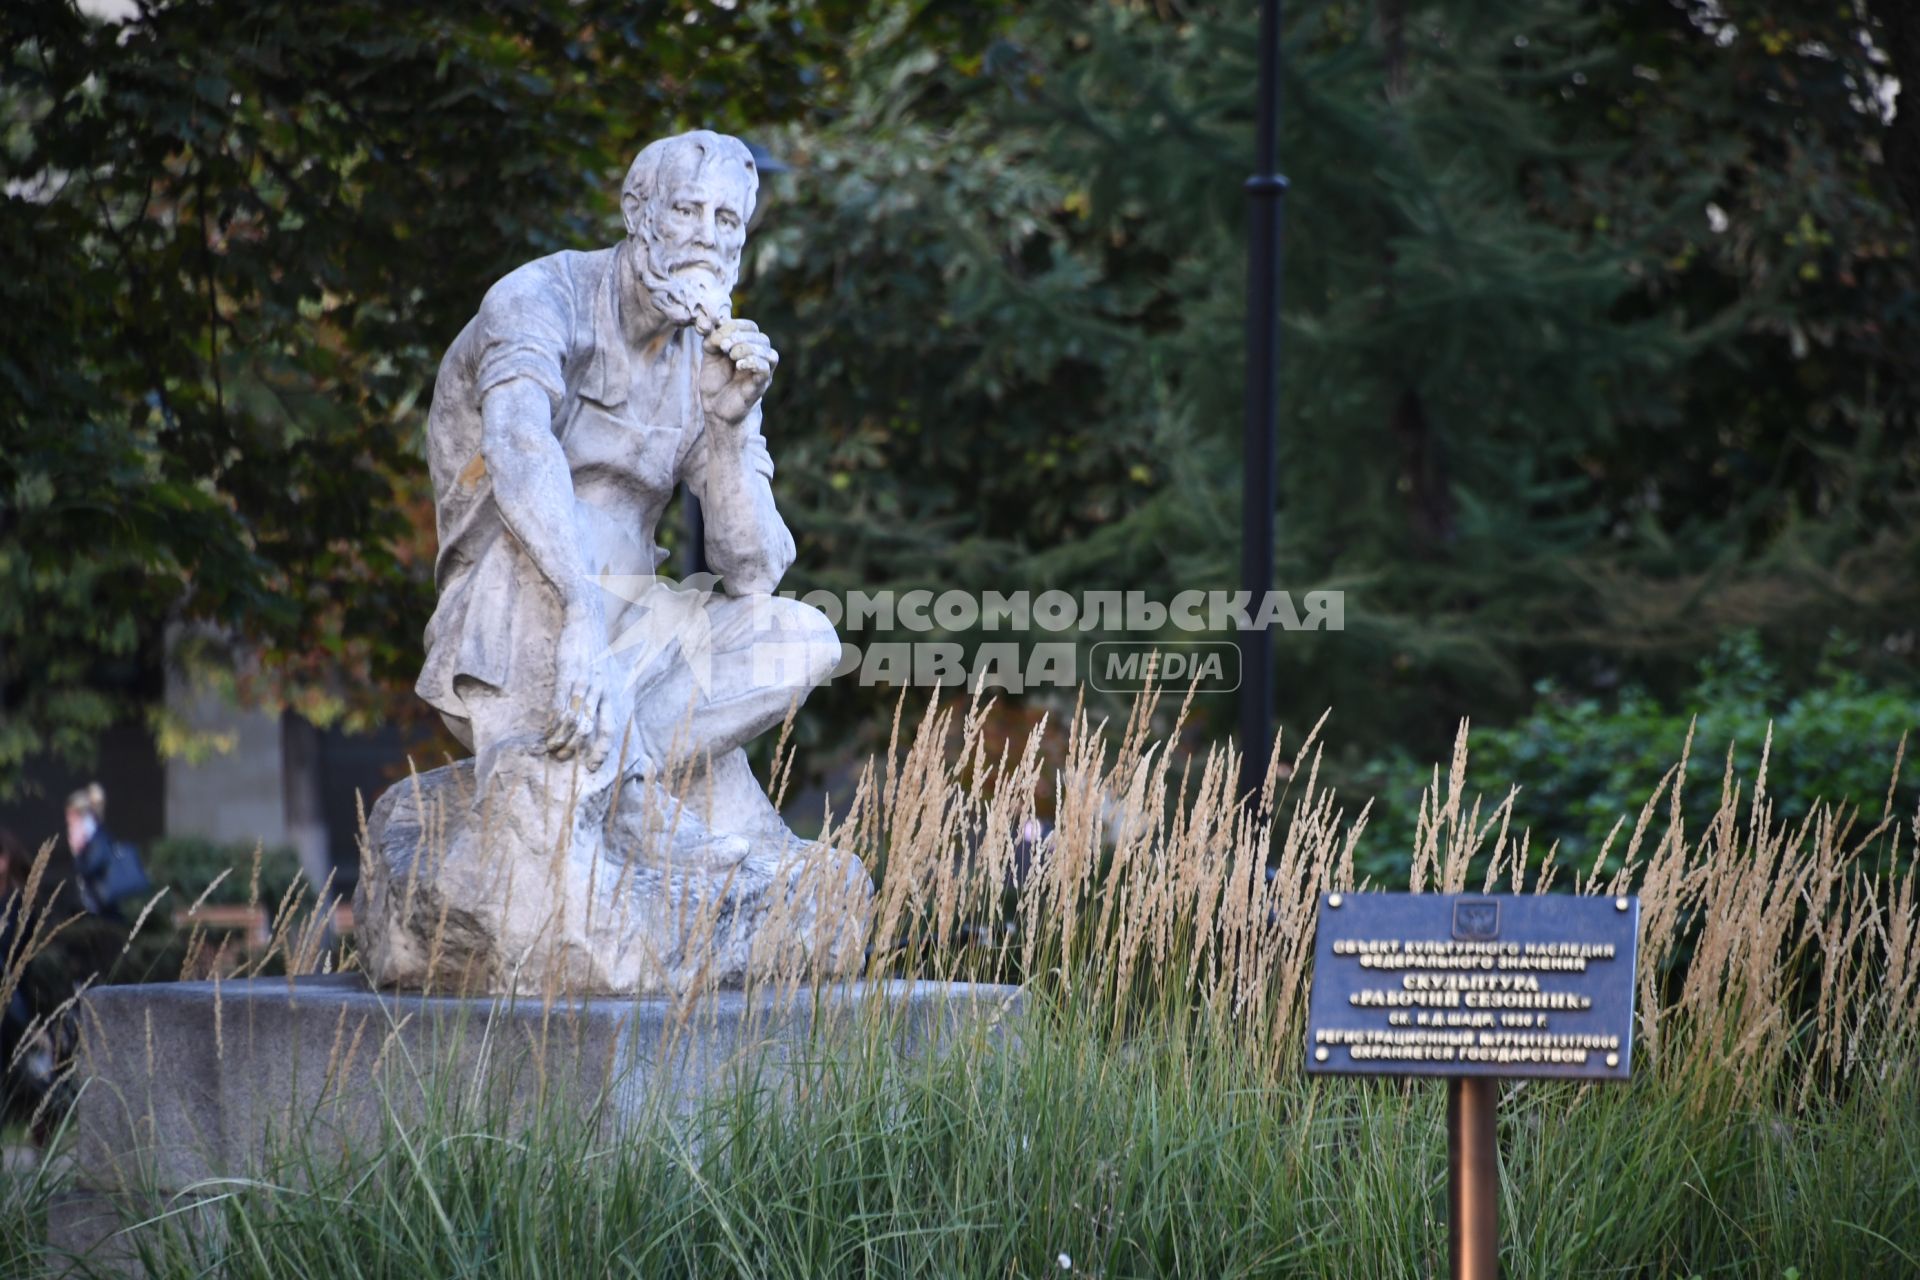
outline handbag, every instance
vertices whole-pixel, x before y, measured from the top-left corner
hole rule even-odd
[[[151,882],[137,849],[130,843],[107,837],[100,841],[108,846],[89,877],[97,903],[103,912],[110,912],[121,902],[129,898],[143,897],[151,891]]]

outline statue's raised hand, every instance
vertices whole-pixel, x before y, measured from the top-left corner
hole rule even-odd
[[[716,325],[702,340],[706,356],[701,372],[700,387],[703,407],[709,421],[736,428],[763,397],[780,358],[765,334],[750,320],[729,318]]]

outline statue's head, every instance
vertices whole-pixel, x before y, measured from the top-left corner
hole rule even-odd
[[[729,314],[731,293],[736,282],[747,222],[754,208],[758,182],[757,168],[746,145],[734,137],[698,130],[655,141],[641,151],[630,168],[622,190],[622,208],[639,275],[654,302],[672,322],[709,328]]]

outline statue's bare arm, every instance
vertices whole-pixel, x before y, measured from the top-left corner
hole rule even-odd
[[[728,593],[738,596],[773,592],[794,558],[794,541],[777,511],[766,477],[748,457],[749,424],[779,360],[767,337],[750,320],[728,319],[706,336],[701,388],[707,417],[706,461],[701,486],[707,561]]]
[[[766,478],[747,461],[744,448],[735,440],[710,440],[703,500],[706,561],[727,592],[735,596],[774,592],[793,557],[793,542],[774,505]]]
[[[564,621],[557,649],[552,717],[540,729],[550,753],[561,760],[582,752],[588,768],[597,768],[607,751],[610,679],[602,605],[580,548],[571,475],[564,453],[552,429],[552,408],[546,390],[528,378],[516,378],[491,389],[482,401],[482,452],[502,521],[561,601]]]

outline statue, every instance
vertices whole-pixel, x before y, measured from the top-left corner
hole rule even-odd
[[[572,992],[664,992],[811,965],[833,971],[858,962],[870,882],[856,858],[793,838],[749,769],[743,745],[779,724],[837,665],[841,645],[829,620],[809,605],[772,595],[796,551],[774,503],[761,406],[780,357],[754,322],[732,316],[730,300],[759,183],[750,151],[733,138],[701,130],[653,142],[638,154],[621,189],[626,240],[597,252],[561,252],[524,265],[497,282],[442,359],[430,414],[427,449],[437,508],[439,595],[417,688],[474,758],[392,787],[374,808],[355,911],[363,958],[376,983],[495,990],[561,987]],[[655,531],[680,484],[703,503],[706,559],[719,578],[678,584],[655,576],[666,557]]]

